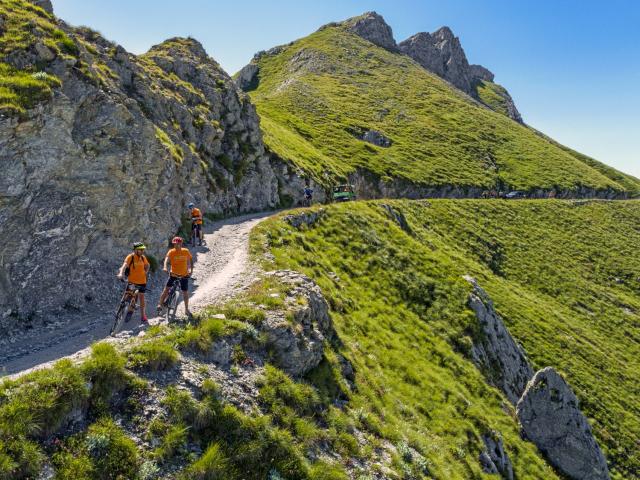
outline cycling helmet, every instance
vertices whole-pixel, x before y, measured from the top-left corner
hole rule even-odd
[[[190,209],[194,208],[194,203],[189,203],[188,206],[189,210]]]
[[[142,242],[136,242],[133,244],[133,248],[134,250],[141,249],[143,250],[147,248],[146,247]]]
[[[172,244],[174,244],[183,243],[183,239],[181,237],[177,236],[172,239]]]

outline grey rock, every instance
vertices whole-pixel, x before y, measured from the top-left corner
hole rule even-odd
[[[291,286],[285,303],[290,313],[289,318],[283,315],[268,315],[261,328],[267,336],[269,348],[273,354],[275,364],[288,374],[296,377],[300,377],[314,368],[321,362],[324,354],[324,342],[332,337],[334,333],[328,305],[319,288],[312,280],[300,273],[291,271],[279,271],[269,273],[275,276],[282,282]]]
[[[384,208],[389,217],[395,222],[397,223],[400,228],[409,234],[413,236],[413,231],[408,222],[403,212],[399,211],[395,209],[391,206],[387,204],[381,204],[381,207]]]
[[[453,33],[450,28],[445,26],[433,33],[421,32],[400,43],[399,47],[401,52],[411,57],[423,67],[441,77],[459,89],[468,94],[472,93],[472,83],[471,70],[464,51],[458,38]]]
[[[40,43],[36,43],[34,47],[39,58],[39,59],[47,62],[52,60],[55,58],[55,54],[47,47],[44,44]]]
[[[31,2],[35,5],[40,7],[47,12],[51,14],[53,14],[53,7],[51,1],[52,0],[31,0]]]
[[[495,77],[493,73],[489,70],[483,66],[474,64],[469,66],[470,68],[470,74],[473,80],[474,79],[484,80],[489,82],[493,82]]]
[[[253,90],[258,87],[258,81],[259,65],[251,63],[241,69],[238,73],[235,80],[239,88],[245,92]]]
[[[326,212],[323,208],[314,211],[299,213],[301,214],[289,215],[283,217],[284,220],[296,228],[300,228],[303,224],[308,227],[313,225],[319,220],[323,217]]]
[[[533,442],[547,458],[552,465],[569,478],[577,480],[605,480],[610,478],[605,458],[592,433],[590,425],[580,410],[577,398],[565,380],[552,367],[547,367],[535,373],[515,409],[525,438]]]
[[[485,374],[489,381],[503,392],[512,404],[516,404],[534,372],[523,350],[511,336],[503,321],[493,307],[493,303],[486,292],[480,287],[475,279],[465,276],[464,278],[471,284],[473,288],[468,297],[468,305],[474,312],[479,324],[479,338],[475,339],[471,351],[471,358],[474,364]]]
[[[376,130],[368,130],[363,134],[361,138],[365,141],[374,145],[387,148],[391,146],[392,142],[391,140],[380,132]]]
[[[393,37],[392,29],[385,21],[383,17],[375,12],[367,12],[360,16],[352,18],[343,22],[349,31],[367,40],[376,45],[391,51],[397,51],[398,47]]]
[[[482,435],[482,439],[485,446],[485,451],[481,452],[479,460],[485,472],[491,474],[500,474],[506,480],[514,480],[513,467],[509,457],[504,448],[502,439],[498,432],[493,432]]]

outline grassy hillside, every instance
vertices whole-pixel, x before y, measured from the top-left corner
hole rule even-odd
[[[542,139],[531,130],[479,105],[405,56],[389,52],[347,32],[341,26],[330,26],[294,43],[258,57],[259,81],[257,88],[250,93],[260,115],[266,144],[275,153],[313,175],[320,182],[328,182],[327,176],[343,177],[359,168],[367,169],[382,177],[401,177],[417,183],[436,186],[448,184],[486,188],[498,185],[521,189],[543,188],[561,190],[587,188],[640,191],[640,181],[634,179],[628,184],[619,183],[615,171],[598,169],[554,144]],[[377,129],[392,140],[390,148],[379,147],[360,140],[357,136],[369,129]],[[487,95],[497,96],[496,92],[486,91]]]
[[[357,371],[358,391],[350,401],[351,415],[366,419],[373,430],[395,442],[406,441],[429,460],[434,478],[477,478],[478,435],[487,427],[501,431],[519,478],[551,478],[529,444],[520,441],[510,408],[484,380],[466,357],[475,320],[464,304],[469,287],[460,276],[471,273],[488,292],[515,338],[521,342],[537,369],[551,364],[565,374],[577,394],[616,479],[640,478],[640,383],[640,255],[636,247],[640,242],[640,202],[536,201],[524,202],[435,200],[386,202],[406,216],[410,231],[403,230],[386,213],[379,202],[355,203],[330,206],[316,224],[298,230],[281,220],[272,220],[259,226],[254,235],[254,250],[268,249],[274,254],[276,266],[298,269],[316,279],[331,302],[336,328]]]

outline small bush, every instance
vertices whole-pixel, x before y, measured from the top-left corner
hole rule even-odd
[[[128,364],[130,368],[137,369],[152,370],[150,371],[166,370],[172,367],[178,361],[178,355],[171,344],[164,339],[153,339],[155,340],[145,342],[133,348],[128,356]]]
[[[293,381],[290,377],[280,370],[268,364],[265,368],[265,374],[260,383],[259,399],[264,406],[270,411],[275,411],[282,407],[288,407],[292,409],[299,415],[313,415],[319,406],[319,399],[316,390],[308,384]]]
[[[92,382],[91,397],[90,396],[91,406],[95,409],[100,409],[104,408],[114,393],[123,389],[130,385],[130,375],[125,369],[125,358],[117,352],[113,346],[107,343],[97,343],[92,346],[92,352],[91,356],[82,366],[82,370],[87,378]]]
[[[184,451],[186,447],[188,436],[188,427],[181,424],[171,426],[163,437],[160,445],[154,452],[154,456],[160,460],[165,461]]]
[[[234,477],[234,473],[231,466],[231,463],[220,447],[219,443],[213,443],[206,451],[203,456],[189,467],[183,477],[186,480],[226,480]]]
[[[258,309],[248,306],[235,306],[231,305],[224,309],[224,314],[228,319],[246,322],[258,326],[265,320],[265,313]]]
[[[86,446],[94,465],[96,480],[114,480],[122,478],[135,478],[139,467],[137,447],[111,419],[103,419],[90,426],[86,438]]]

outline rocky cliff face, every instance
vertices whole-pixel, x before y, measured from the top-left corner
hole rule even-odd
[[[522,119],[511,97],[505,89],[501,88],[497,95],[501,96],[504,108],[495,108],[494,102],[488,102],[478,91],[478,83],[483,82],[494,83],[494,74],[483,66],[477,65],[470,65],[458,37],[454,35],[450,28],[445,26],[432,33],[422,32],[414,35],[402,42],[398,46],[401,52],[409,56],[426,69],[436,74],[473,98],[521,123]]]
[[[606,480],[610,478],[605,458],[593,436],[590,426],[579,408],[577,398],[565,380],[551,366],[537,372],[531,380],[517,406],[517,415],[526,438],[534,442],[547,457],[551,463],[569,478],[577,480]]]
[[[0,182],[0,325],[2,330],[53,311],[76,311],[114,297],[106,287],[133,241],[144,240],[151,255],[162,256],[168,239],[177,232],[191,200],[209,214],[227,214],[272,208],[279,204],[278,180],[263,147],[255,108],[196,40],[175,38],[152,48],[147,54],[136,57],[87,28],[73,29],[44,11],[38,11],[45,29],[33,27],[23,49],[2,52],[6,67],[59,79],[51,97],[20,114],[5,113],[0,119],[0,162],[4,167]],[[10,30],[22,28],[10,18],[5,22]]]

